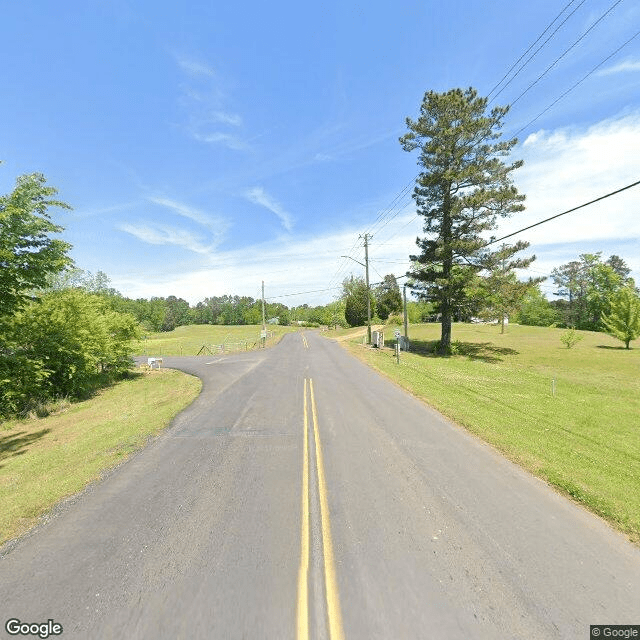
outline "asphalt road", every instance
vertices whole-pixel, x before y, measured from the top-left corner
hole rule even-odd
[[[54,516],[27,536],[3,548],[0,563],[0,637],[10,638],[3,626],[10,617],[34,624],[51,620],[63,626],[62,639],[356,639],[413,640],[589,639],[589,624],[640,624],[640,551],[598,519],[562,497],[344,352],[339,345],[311,332],[287,335],[274,349],[226,357],[165,358],[165,364],[202,377],[203,392],[161,437],[95,485],[57,509]]]

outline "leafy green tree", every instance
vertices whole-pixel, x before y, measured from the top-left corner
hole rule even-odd
[[[324,324],[326,319],[325,314],[325,307],[320,305],[309,309],[308,314],[307,321],[311,323],[318,324]]]
[[[602,320],[602,324],[606,332],[625,343],[625,349],[630,349],[630,342],[640,337],[640,298],[631,287],[624,287],[617,292],[611,301],[609,313],[603,316]]]
[[[622,258],[614,254],[609,257],[605,264],[612,268],[614,272],[618,274],[623,281],[625,281],[630,277],[631,270],[626,263]]]
[[[413,324],[429,322],[429,321],[435,314],[434,304],[426,301],[423,300],[419,301],[407,301],[407,311],[408,321]]]
[[[345,302],[345,318],[350,327],[366,325],[368,321],[367,308],[367,295],[369,295],[371,313],[371,317],[374,317],[376,312],[376,301],[372,292],[368,290],[367,286],[364,279],[351,276],[343,281],[343,298]]]
[[[465,90],[456,89],[443,93],[430,91],[425,94],[418,120],[405,119],[409,132],[399,139],[405,151],[420,150],[418,163],[422,168],[413,194],[419,213],[425,218],[424,229],[426,236],[416,241],[422,253],[411,257],[413,263],[410,275],[421,296],[436,303],[442,318],[440,353],[449,353],[451,343],[451,325],[455,309],[465,302],[468,286],[490,254],[482,234],[495,228],[498,219],[523,210],[524,195],[519,194],[512,182],[511,173],[522,165],[522,160],[508,165],[502,161],[518,140],[496,141],[509,107],[495,107],[487,114],[487,98],[479,97],[473,88]]]
[[[40,290],[44,293],[72,288],[84,288],[86,271],[71,264],[59,272],[51,273],[47,278],[47,284]]]
[[[49,373],[45,369],[45,363],[41,360],[34,360],[30,355],[21,351],[12,327],[11,336],[5,330],[3,337],[3,347],[0,351],[0,418],[7,418],[26,412],[31,407],[47,400],[49,388],[47,384]]]
[[[294,321],[299,321],[303,322],[308,321],[309,317],[309,307],[306,303],[296,307],[292,307],[291,312],[292,310],[292,316]]]
[[[35,402],[60,397],[82,398],[106,381],[116,379],[132,366],[132,340],[139,337],[139,325],[134,316],[113,311],[103,297],[90,294],[78,289],[68,289],[46,294],[36,302],[31,303],[15,315],[11,324],[10,348],[0,352],[0,414],[23,413]]]
[[[212,315],[210,307],[206,303],[201,301],[197,303],[195,307],[191,309],[191,321],[195,324],[208,324],[212,322]]]
[[[165,313],[162,326],[162,331],[172,331],[177,327],[189,324],[190,318],[190,307],[187,301],[172,295],[165,299]]]
[[[585,284],[582,280],[582,267],[579,261],[571,261],[552,270],[551,276],[558,289],[555,295],[567,299],[567,305],[562,309],[563,313],[563,325],[572,326],[581,325],[580,317],[585,315],[582,309],[585,292]]]
[[[286,308],[282,309],[278,316],[279,320],[279,324],[283,326],[287,326],[291,323],[290,311],[285,307]]]
[[[72,263],[67,253],[72,245],[50,236],[59,233],[64,229],[52,221],[49,212],[50,207],[70,209],[69,205],[53,198],[57,193],[55,187],[47,186],[45,177],[40,172],[18,177],[13,193],[0,197],[0,318],[10,316],[23,306],[31,298],[30,293],[35,289],[46,287],[51,274],[59,273]]]
[[[602,316],[609,312],[611,301],[617,291],[626,286],[632,286],[632,281],[627,277],[630,271],[622,259],[614,255],[606,262],[602,263],[601,252],[593,254],[581,254],[578,261],[572,261],[553,270],[551,276],[558,289],[556,295],[568,299],[568,306],[565,324],[579,329],[596,331],[600,329]]]
[[[504,245],[490,257],[490,261],[486,266],[487,275],[479,279],[479,285],[484,302],[483,314],[493,318],[497,318],[501,326],[501,333],[504,333],[506,319],[516,311],[528,291],[529,291],[546,278],[542,277],[536,279],[530,278],[526,281],[519,281],[515,273],[515,269],[525,269],[535,260],[535,256],[512,259],[514,254],[527,248],[529,243],[520,241],[514,245]]]
[[[256,325],[261,324],[262,318],[261,308],[259,308],[258,303],[254,303],[254,304],[246,309],[243,314],[243,324],[250,325]]]
[[[534,326],[548,326],[558,321],[558,314],[550,302],[546,299],[537,286],[529,289],[518,307],[515,318],[520,324]]]
[[[403,304],[399,286],[394,275],[390,274],[384,276],[383,280],[375,290],[375,294],[377,303],[377,311],[378,315],[382,320],[386,320],[390,314],[401,312]]]
[[[338,326],[346,328],[348,326],[345,317],[345,311],[346,303],[342,298],[325,305],[325,311],[324,324],[337,328]]]

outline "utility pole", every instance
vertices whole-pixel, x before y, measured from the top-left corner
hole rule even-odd
[[[367,323],[368,331],[367,329],[368,344],[371,344],[371,304],[370,295],[369,272],[368,249],[368,240],[372,238],[371,234],[365,233],[364,236],[360,234],[359,239],[364,237],[365,257],[365,264],[361,263],[350,256],[340,256],[349,259],[365,267],[367,298]]]
[[[263,343],[264,348],[266,341],[266,333],[265,310],[264,287],[264,281],[262,281],[262,335],[261,335]]]
[[[370,236],[367,232],[364,235],[365,261],[366,282],[367,294],[367,327],[368,344],[371,344],[372,339],[371,332],[371,306],[370,295],[369,272],[368,247],[368,240]]]
[[[408,337],[408,316],[407,307],[406,288],[407,288],[405,283],[403,286],[403,309],[404,327],[405,347],[408,351],[408,346],[409,342]]]

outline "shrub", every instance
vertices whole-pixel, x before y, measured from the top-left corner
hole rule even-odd
[[[26,413],[56,398],[67,397],[74,399],[86,397],[106,382],[119,378],[132,366],[132,339],[139,336],[138,323],[133,316],[112,311],[101,297],[72,289],[45,295],[16,315],[8,325],[10,335],[5,335],[0,348],[0,415],[6,416]]]
[[[567,348],[572,348],[576,344],[583,339],[582,335],[578,334],[574,328],[570,328],[570,329],[561,334],[560,339],[562,343],[566,345]]]
[[[403,315],[402,315],[398,313],[395,313],[388,316],[386,323],[388,325],[398,325],[402,326],[404,322],[404,320]]]

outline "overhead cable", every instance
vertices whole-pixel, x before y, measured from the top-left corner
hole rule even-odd
[[[576,46],[610,13],[624,0],[616,0],[600,17],[591,24],[587,30],[583,32],[577,40],[569,47],[550,65],[545,70],[537,79],[533,82],[514,100],[510,103],[510,107],[514,105],[531,89],[567,54]]]
[[[640,35],[640,30],[620,46],[613,52],[594,67],[584,76],[556,99],[534,118],[518,130],[514,135],[515,138],[528,127],[536,121],[562,99],[594,73],[604,64],[613,57],[621,50]]]
[[[493,93],[508,76],[511,72],[518,64],[540,40],[559,18],[571,5],[576,0],[571,0],[545,29],[536,40],[520,57],[510,68],[500,81],[492,88],[486,97],[490,97]],[[578,6],[572,11],[545,41],[527,60],[504,86],[494,97],[498,96],[513,80],[535,56],[555,34],[582,5],[587,0],[582,0]]]

